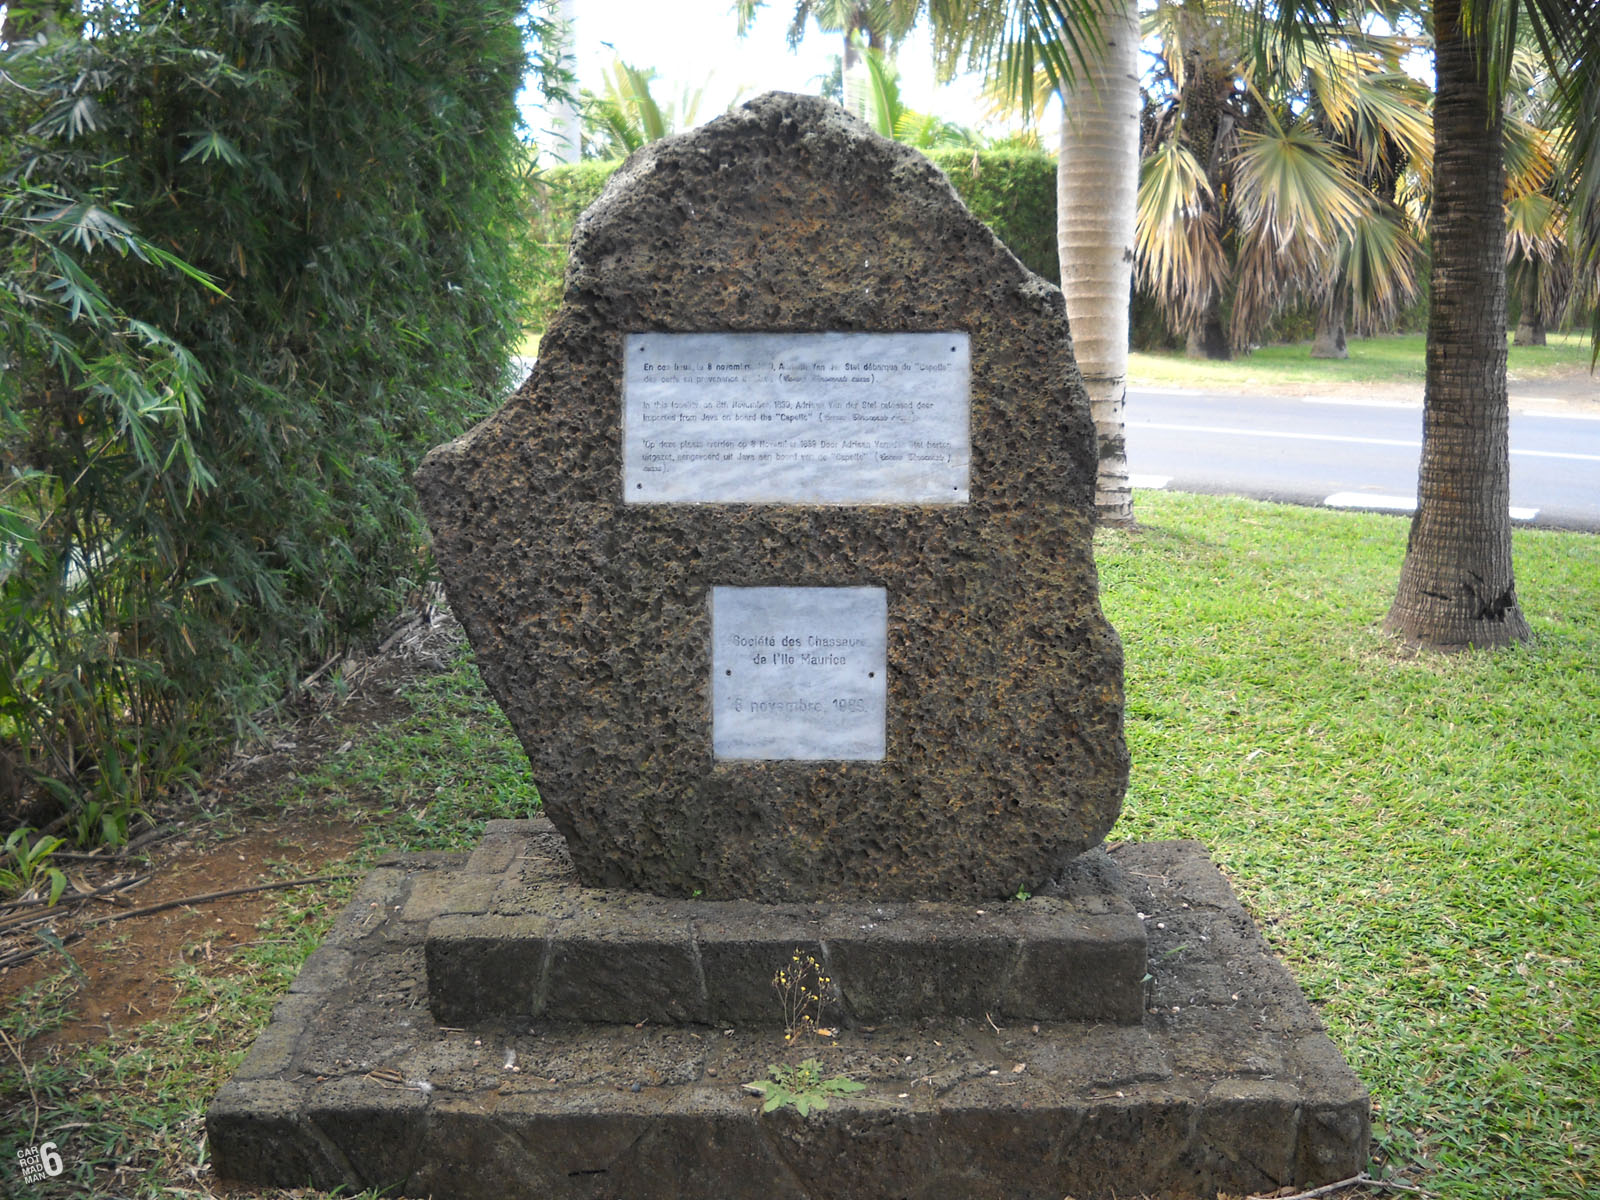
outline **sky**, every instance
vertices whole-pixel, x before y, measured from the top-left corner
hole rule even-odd
[[[602,74],[618,56],[635,68],[656,70],[651,90],[658,103],[675,102],[685,89],[705,89],[697,117],[702,121],[716,117],[737,99],[748,99],[768,90],[816,92],[831,65],[830,56],[841,53],[843,35],[820,32],[812,22],[797,52],[790,52],[785,39],[794,9],[792,0],[772,0],[759,11],[747,37],[739,38],[731,0],[576,0],[575,65],[581,87],[602,91]],[[901,48],[898,58],[902,101],[911,108],[975,127],[985,124],[977,80],[969,76],[943,88],[934,81],[931,50],[925,29],[918,28]]]

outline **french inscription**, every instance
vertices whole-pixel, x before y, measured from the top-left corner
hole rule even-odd
[[[625,337],[623,438],[625,499],[632,503],[739,502],[842,504],[965,504],[969,497],[970,340],[966,333],[737,333],[635,334]]]
[[[886,752],[887,591],[876,587],[714,587],[711,598],[712,652],[712,735],[714,756],[724,759],[882,761]]]

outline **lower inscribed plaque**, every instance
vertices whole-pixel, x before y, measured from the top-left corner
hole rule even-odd
[[[885,757],[887,608],[886,589],[873,587],[715,587],[711,595],[713,752],[717,758],[753,760],[881,760]]]

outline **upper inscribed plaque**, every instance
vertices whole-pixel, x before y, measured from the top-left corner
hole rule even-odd
[[[969,497],[970,338],[966,332],[902,333],[726,333],[630,334],[624,339],[623,492],[629,503],[675,502],[861,504],[965,504]]]

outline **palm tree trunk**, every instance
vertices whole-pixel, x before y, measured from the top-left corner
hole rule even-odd
[[[1478,42],[1460,28],[1461,0],[1436,0],[1434,11],[1436,52],[1435,161],[1436,190],[1431,227],[1433,249],[1431,306],[1427,342],[1423,438],[1417,506],[1396,596],[1385,627],[1411,642],[1438,649],[1501,646],[1528,639],[1530,632],[1517,600],[1513,571],[1509,501],[1509,416],[1506,385],[1506,315],[1501,118],[1491,101]]]
[[[1534,263],[1526,263],[1523,269],[1520,312],[1513,343],[1518,346],[1542,346],[1547,344],[1546,329],[1541,309],[1541,290],[1539,284],[1539,269]]]
[[[1089,395],[1098,444],[1096,503],[1098,519],[1105,525],[1133,524],[1132,494],[1127,465],[1124,417],[1139,159],[1138,20],[1136,0],[1119,0],[1103,14],[1104,52],[1090,55],[1073,87],[1064,90],[1058,173],[1058,243],[1061,277],[1076,358]]]
[[[1347,359],[1346,317],[1350,308],[1350,287],[1347,279],[1342,279],[1332,288],[1319,309],[1310,357],[1321,359]]]
[[[1232,357],[1232,351],[1227,332],[1222,321],[1222,301],[1218,297],[1210,305],[1199,327],[1189,330],[1186,335],[1186,356],[1192,358],[1202,358],[1215,361],[1229,361]]]

